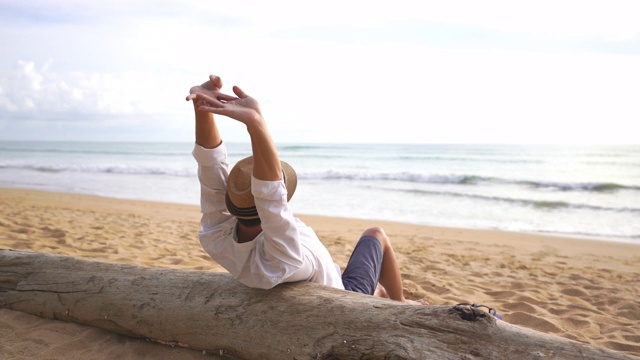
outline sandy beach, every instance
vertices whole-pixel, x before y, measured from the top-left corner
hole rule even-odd
[[[432,304],[452,305],[463,302],[480,303],[496,308],[506,322],[633,355],[640,356],[640,245],[623,243],[493,231],[430,227],[399,223],[300,215],[301,219],[314,228],[340,266],[344,267],[362,230],[375,225],[383,227],[391,238],[401,266],[408,299],[425,299]],[[0,192],[0,248],[27,250],[98,259],[105,261],[161,267],[223,271],[200,247],[197,237],[200,213],[197,206],[114,199],[100,197],[2,188]],[[48,358],[57,359],[182,359],[220,357],[194,350],[168,346],[140,339],[134,339],[81,325],[49,320],[0,308],[0,359]]]

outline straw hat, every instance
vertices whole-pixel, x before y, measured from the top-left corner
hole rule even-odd
[[[251,192],[251,180],[254,162],[253,155],[237,162],[230,172],[227,181],[227,189],[225,199],[227,208],[230,213],[238,218],[249,219],[258,218],[258,214],[255,205],[254,197]],[[281,161],[281,165],[283,172],[283,178],[287,191],[287,201],[289,201],[294,194],[297,184],[297,176],[294,170],[288,163]]]

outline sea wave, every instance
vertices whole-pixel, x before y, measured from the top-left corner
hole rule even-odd
[[[396,181],[413,183],[438,184],[476,185],[483,184],[514,185],[523,186],[531,188],[542,188],[560,191],[610,192],[615,192],[621,190],[625,190],[640,191],[640,186],[630,185],[625,185],[612,182],[578,182],[574,183],[566,182],[556,182],[534,181],[514,179],[508,179],[467,174],[455,174],[447,175],[439,174],[431,175],[407,172],[395,173],[369,173],[353,171],[341,171],[331,170],[322,172],[307,172],[298,174],[300,178],[304,179],[319,180],[351,180],[374,181]]]
[[[355,160],[360,159],[363,161],[377,160],[399,162],[403,162],[410,166],[416,166],[416,164],[451,163],[483,163],[520,164],[541,164],[545,162],[539,159],[525,158],[496,158],[472,156],[449,156],[435,155],[413,154],[398,154],[387,152],[381,152],[378,148],[377,151],[360,153],[350,152],[349,157]],[[322,152],[316,151],[320,148],[304,147],[298,149],[280,150],[280,156],[286,161],[294,159],[302,159],[306,160],[319,159],[338,159],[343,156],[337,148],[329,148]]]
[[[604,192],[613,192],[619,190],[640,190],[640,186],[631,186],[619,184],[611,182],[578,183],[543,182],[527,181],[515,182],[536,188],[547,188],[562,191],[581,191]]]
[[[614,207],[598,206],[561,201],[543,200],[523,199],[497,196],[463,193],[448,191],[437,191],[410,189],[398,189],[380,188],[381,190],[405,192],[415,194],[432,195],[452,197],[465,198],[488,201],[509,203],[527,206],[541,210],[572,209],[580,209],[611,212],[626,213],[640,213],[640,208],[628,207]]]
[[[196,169],[187,169],[146,166],[116,165],[76,165],[60,164],[40,165],[24,164],[20,165],[10,164],[0,164],[0,169],[16,169],[27,170],[46,173],[61,173],[65,172],[84,173],[126,174],[131,175],[159,175],[183,177],[191,177],[196,176]]]
[[[470,174],[425,174],[414,172],[373,172],[342,170],[328,170],[324,171],[298,171],[298,177],[302,180],[318,180],[325,181],[348,180],[357,181],[415,183],[420,184],[474,186],[478,185],[487,186],[496,185],[503,186],[507,185],[537,189],[544,189],[563,192],[578,192],[615,193],[621,191],[640,191],[640,186],[634,185],[628,185],[612,182],[558,182],[511,179]],[[135,174],[175,176],[188,177],[195,176],[197,171],[195,164],[187,166],[173,166],[161,164],[157,161],[147,164],[136,165],[126,164],[117,164],[37,163],[8,161],[0,163],[0,169],[18,169],[49,173],[77,172],[116,174]],[[541,204],[540,206],[554,207],[553,204]]]
[[[71,155],[78,154],[107,155],[134,156],[143,156],[147,155],[154,156],[167,156],[184,157],[186,152],[182,151],[178,152],[166,151],[159,151],[151,150],[146,152],[138,149],[127,151],[103,149],[93,149],[93,150],[84,148],[80,149],[56,149],[53,148],[49,149],[0,149],[1,152],[14,153],[52,154],[67,154]]]
[[[144,144],[136,144],[129,149],[121,144],[117,146],[108,146],[108,144],[102,143],[96,146],[91,146],[87,145],[74,147],[62,147],[50,146],[38,147],[34,146],[24,147],[10,146],[12,147],[0,146],[0,154],[5,153],[10,155],[23,153],[32,154],[54,154],[63,155],[67,154],[71,155],[80,154],[111,155],[128,156],[143,156],[147,155],[156,156],[184,156],[188,154],[189,150],[180,149],[170,150],[170,145],[160,148],[157,146],[151,146],[145,147]]]
[[[298,177],[302,179],[317,180],[354,180],[377,181],[397,181],[415,183],[438,184],[475,184],[483,181],[490,182],[493,178],[473,175],[429,175],[405,172],[399,173],[374,173],[329,170],[321,172],[308,172],[298,173]]]
[[[613,240],[623,242],[627,242],[632,243],[637,245],[640,240],[640,234],[627,235],[623,235],[611,233],[599,233],[593,232],[575,231],[549,230],[541,230],[539,229],[534,232],[543,234],[552,235],[566,236],[571,237],[588,238],[600,240],[601,239]]]

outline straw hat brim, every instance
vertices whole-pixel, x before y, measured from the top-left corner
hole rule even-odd
[[[239,160],[229,173],[227,184],[227,190],[225,196],[226,207],[231,214],[239,218],[248,219],[253,219],[258,217],[257,211],[254,198],[251,192],[251,183],[254,161],[253,156]],[[288,163],[281,161],[281,165],[283,173],[283,178],[287,192],[287,202],[291,199],[297,186],[297,175],[294,170]]]

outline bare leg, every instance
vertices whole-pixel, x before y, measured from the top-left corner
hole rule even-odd
[[[389,296],[385,289],[382,285],[378,284],[378,286],[377,286],[373,296],[378,297],[385,298],[389,298]]]
[[[379,282],[382,288],[377,289],[374,295],[382,297],[387,297],[393,300],[419,305],[427,305],[426,301],[422,300],[416,301],[408,300],[404,298],[401,274],[395,253],[391,245],[390,240],[382,228],[378,227],[366,229],[362,236],[372,236],[379,240],[382,246],[383,256],[382,267]]]

